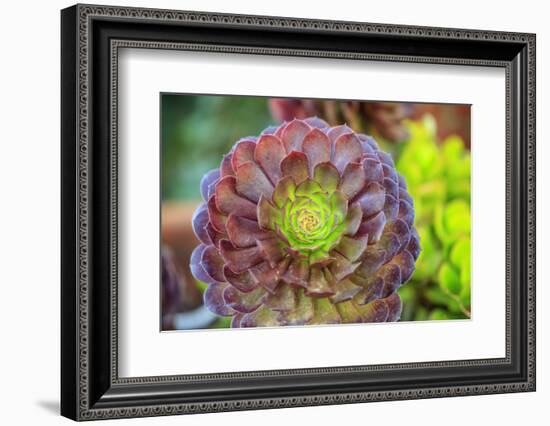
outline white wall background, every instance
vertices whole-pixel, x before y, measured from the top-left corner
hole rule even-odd
[[[29,1],[2,4],[0,86],[0,307],[0,417],[5,425],[31,424],[42,425],[69,424],[68,420],[58,416],[59,390],[59,65],[59,10],[73,3],[66,1],[52,0],[47,2]],[[550,229],[545,221],[550,215],[550,201],[545,196],[545,187],[550,184],[550,149],[546,142],[550,137],[550,126],[544,118],[550,115],[549,79],[550,73],[550,30],[543,2],[534,0],[485,2],[466,0],[445,4],[438,1],[422,1],[360,2],[356,0],[341,0],[334,2],[283,0],[268,2],[237,0],[150,0],[114,1],[104,0],[102,4],[112,4],[180,9],[436,26],[533,32],[537,33],[538,179],[538,389],[536,393],[441,399],[203,415],[197,416],[109,421],[101,424],[160,424],[213,425],[217,424],[264,425],[310,423],[333,425],[345,421],[375,425],[468,425],[489,421],[495,425],[546,424],[549,416],[545,407],[550,399],[550,369],[548,365],[550,336],[549,291],[546,287],[550,274],[544,266],[550,255]]]

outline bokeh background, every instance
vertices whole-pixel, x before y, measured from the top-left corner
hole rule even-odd
[[[202,294],[206,285],[194,279],[189,270],[189,256],[198,243],[191,226],[192,213],[201,201],[199,184],[204,173],[218,166],[223,155],[242,137],[258,135],[264,128],[290,119],[317,116],[334,125],[346,123],[356,131],[373,135],[383,150],[392,154],[398,171],[404,176],[415,204],[415,224],[420,236],[422,251],[411,280],[399,290],[403,303],[402,321],[470,319],[470,105],[354,101],[226,96],[163,94],[161,98],[162,199],[161,220],[162,244],[161,321],[162,330],[210,328],[228,328],[230,319],[215,316],[202,305]]]

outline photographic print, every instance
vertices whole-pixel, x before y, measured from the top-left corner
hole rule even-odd
[[[470,105],[256,97],[224,95],[195,95],[162,93],[161,98],[161,301],[161,330],[294,326],[434,320],[462,320],[470,318]]]

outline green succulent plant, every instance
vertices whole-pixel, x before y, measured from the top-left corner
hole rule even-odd
[[[415,201],[416,225],[423,248],[418,260],[416,269],[411,279],[414,285],[404,287],[398,291],[404,302],[403,320],[446,319],[470,318],[470,229],[470,152],[464,148],[464,142],[457,136],[450,136],[438,144],[436,136],[436,126],[432,116],[427,115],[422,120],[408,123],[411,138],[404,146],[396,166],[397,170],[405,177],[410,192]]]

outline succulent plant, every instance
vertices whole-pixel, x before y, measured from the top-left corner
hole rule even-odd
[[[278,120],[282,121],[297,118],[304,118],[314,115],[319,115],[327,119],[330,124],[334,124],[346,121],[357,131],[368,132],[389,142],[401,142],[407,139],[409,135],[404,120],[411,117],[414,112],[415,104],[410,103],[386,102],[344,101],[313,99],[273,98],[270,101],[270,108],[273,116]]]
[[[439,143],[436,123],[433,116],[425,115],[421,120],[408,123],[411,139],[406,143],[397,163],[397,168],[405,177],[410,189],[415,195],[416,226],[422,241],[423,250],[411,282],[415,284],[401,289],[400,294],[407,306],[403,316],[409,320],[470,318],[470,153],[465,147],[465,143],[458,135],[450,135]]]
[[[231,327],[273,326],[395,321],[399,319],[402,306],[396,290],[412,276],[420,249],[418,235],[414,226],[414,208],[404,180],[396,171],[391,157],[380,150],[373,137],[354,132],[348,125],[331,126],[316,117],[303,120],[297,119],[264,130],[259,136],[240,139],[223,158],[220,167],[206,173],[201,182],[201,191],[204,201],[197,209],[193,218],[194,231],[201,242],[191,255],[190,266],[195,278],[208,284],[204,294],[205,305],[217,315],[232,317]]]

